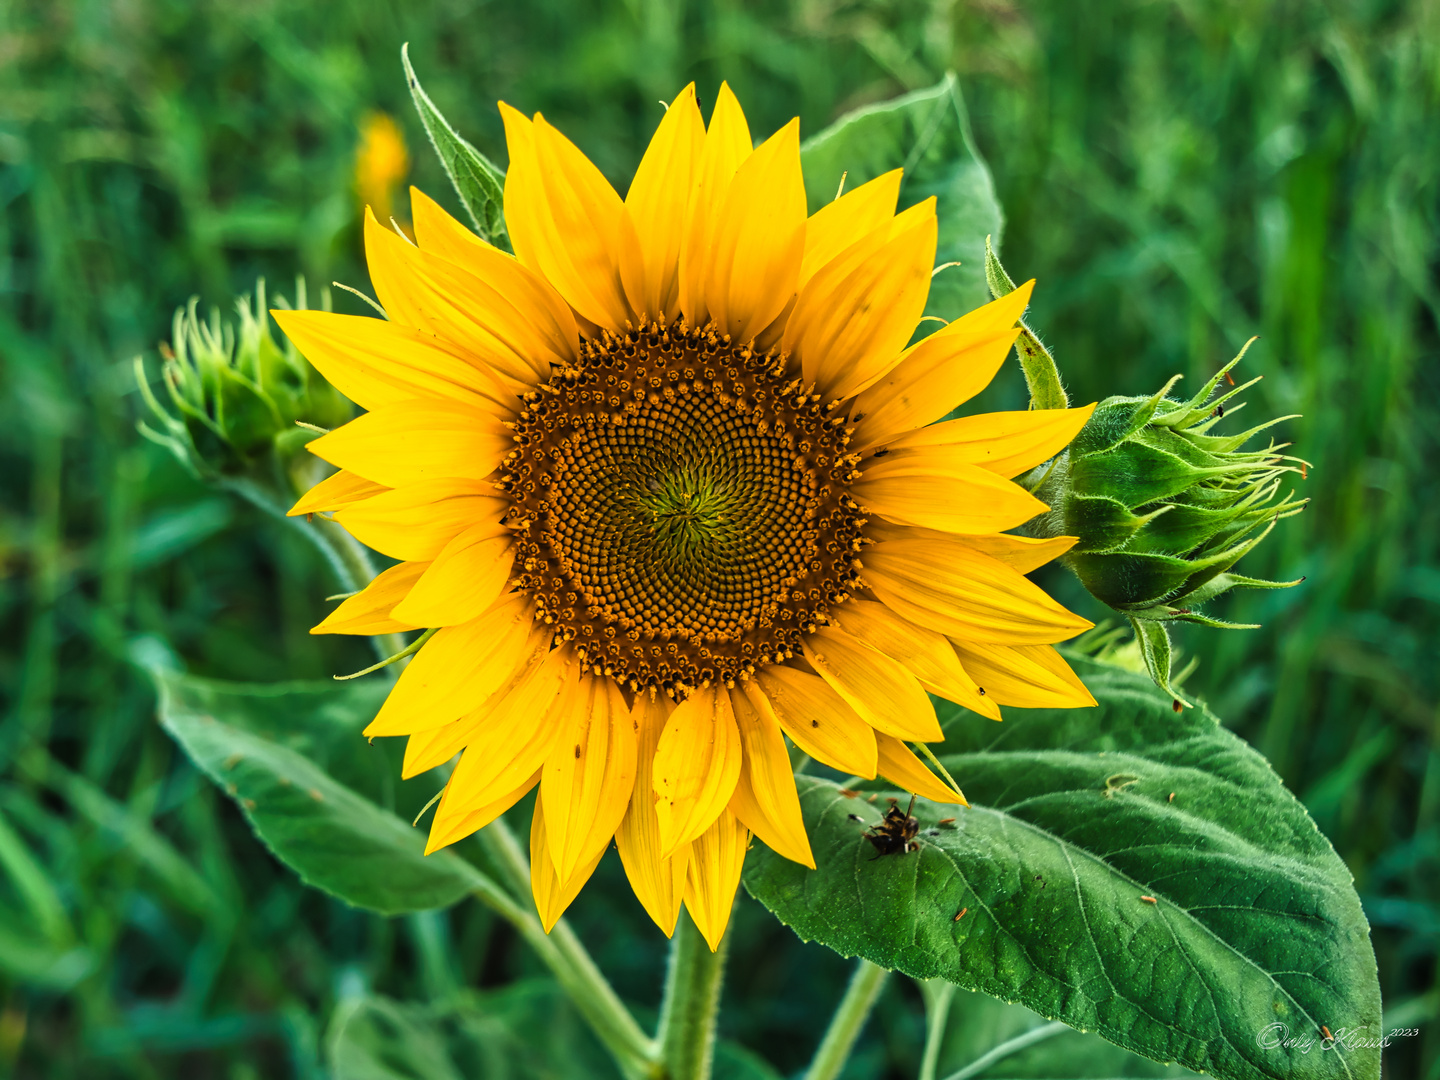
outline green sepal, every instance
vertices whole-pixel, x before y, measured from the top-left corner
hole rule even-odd
[[[1191,703],[1173,689],[1170,682],[1173,653],[1165,623],[1131,617],[1129,621],[1134,630],[1147,671],[1156,685],[1182,706],[1191,708]]]
[[[402,46],[401,57],[407,81],[419,116],[456,191],[480,236],[492,244],[503,244],[507,235],[503,211],[504,172],[471,144],[456,133],[421,87],[408,58],[408,43]]]
[[[1163,508],[1147,515],[1137,515],[1116,499],[1104,496],[1078,496],[1073,496],[1064,503],[1064,520],[1063,531],[1068,535],[1081,536],[1081,543],[1071,550],[1073,554],[1102,553],[1118,550],[1123,547],[1151,520],[1167,512],[1169,508]]]
[[[1077,492],[1105,494],[1133,508],[1169,499],[1208,478],[1226,475],[1230,470],[1227,466],[1198,467],[1186,461],[1176,453],[1137,441],[1127,441],[1109,450],[1072,459],[1070,473],[1072,485]]]

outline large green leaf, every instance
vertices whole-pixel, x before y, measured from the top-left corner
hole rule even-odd
[[[1377,1050],[1321,1051],[1321,1029],[1379,1035],[1380,999],[1367,924],[1346,867],[1264,759],[1201,707],[1180,713],[1144,677],[1079,659],[1074,663],[1101,704],[1097,709],[1012,711],[1002,725],[960,711],[948,721],[945,763],[974,802],[949,829],[936,824],[956,810],[922,802],[915,809],[924,826],[918,853],[880,858],[860,834],[884,808],[822,779],[801,777],[801,798],[819,869],[810,871],[757,846],[744,876],[748,890],[801,936],[920,978],[943,977],[1100,1035],[1137,1053],[1223,1077],[1378,1077]],[[1284,1030],[1296,1045],[1262,1047]]]
[[[847,190],[898,167],[905,170],[900,202],[904,208],[935,195],[939,222],[937,265],[957,260],[961,265],[940,271],[933,280],[926,312],[950,320],[990,300],[984,274],[985,237],[990,235],[998,251],[1004,215],[996,197],[991,176],[971,137],[967,112],[955,76],[949,75],[937,86],[846,114],[802,146],[802,160],[811,212],[833,200],[843,174]]]
[[[448,850],[425,857],[423,834],[398,816],[334,778],[317,763],[369,751],[359,732],[388,686],[342,686],[304,683],[267,686],[223,683],[156,670],[160,721],[201,770],[237,802],[259,838],[306,882],[354,905],[390,915],[449,906],[488,882],[477,868]],[[380,754],[372,755],[377,770],[392,767]],[[281,744],[282,737],[301,748]]]

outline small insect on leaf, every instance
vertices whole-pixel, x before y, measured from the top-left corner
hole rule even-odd
[[[842,796],[848,799],[852,799],[858,796],[859,792],[846,788],[842,788],[839,792]]]
[[[968,911],[968,906],[963,908],[958,912],[957,912],[952,921],[957,922],[961,920],[965,916]]]
[[[890,807],[882,821],[861,834],[876,848],[877,853],[871,861],[890,854],[901,855],[909,851],[917,851],[919,846],[914,840],[919,831],[919,820],[912,815],[915,799],[913,793],[907,810],[902,813],[898,808],[898,800],[889,797]]]
[[[1326,1041],[1333,1041],[1334,1037],[1326,1025],[1321,1025],[1321,1030]]]
[[[1143,902],[1147,902],[1153,905],[1158,904],[1157,899],[1151,896],[1141,896],[1140,898]]]
[[[1172,701],[1172,710],[1177,713],[1183,712],[1183,706],[1180,700],[1176,699]]]
[[[1176,793],[1172,791],[1168,797],[1168,802],[1173,803]]]

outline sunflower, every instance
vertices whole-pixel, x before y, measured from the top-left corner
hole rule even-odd
[[[1047,508],[1011,479],[1065,447],[1091,410],[997,413],[935,423],[988,384],[1015,340],[1029,284],[908,346],[926,305],[938,234],[933,198],[898,213],[899,170],[853,189],[808,218],[795,120],[756,148],[739,103],[723,85],[707,129],[690,86],[668,107],[624,200],[572,143],[544,120],[501,105],[511,160],[503,201],[514,257],[482,241],[418,191],[411,191],[415,244],[366,218],[366,259],[386,320],[310,311],[273,313],[300,350],[366,413],[308,446],[340,470],[305,494],[290,513],[328,512],[361,542],[399,561],[314,628],[317,634],[432,630],[365,734],[408,737],[402,774],[407,778],[454,760],[429,833],[430,852],[476,832],[539,786],[530,839],[534,898],[547,930],[574,898],[613,839],[637,898],[668,935],[683,903],[713,948],[723,935],[752,833],[783,856],[813,867],[786,743],[849,776],[885,778],[930,799],[963,803],[906,745],[943,739],[928,691],[998,720],[1001,706],[1078,706],[1094,701],[1051,645],[1088,627],[1024,577],[1073,543],[1005,534]]]

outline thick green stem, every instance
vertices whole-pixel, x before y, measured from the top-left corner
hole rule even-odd
[[[889,971],[861,958],[845,993],[805,1075],[803,1080],[832,1080],[839,1075],[889,975]]]
[[[932,980],[920,983],[926,1006],[926,1022],[927,1026],[926,1041],[918,1080],[935,1080],[940,1052],[943,1044],[949,1012],[955,989],[955,984],[942,980]]]
[[[712,951],[686,911],[681,914],[672,940],[667,978],[657,1039],[666,1080],[708,1080],[711,1074],[719,1000],[730,936],[723,937],[718,951]]]
[[[605,1045],[628,1080],[654,1080],[658,1075],[659,1048],[655,1040],[648,1038],[563,919],[547,934],[528,900],[530,895],[530,871],[528,859],[504,821],[497,820],[477,834],[511,892],[491,883],[476,890],[476,896],[513,925],[552,973],[595,1035]]]
[[[1040,410],[1063,409],[1068,408],[1068,396],[1065,391],[1054,358],[1022,319],[1019,323],[1021,333],[1015,344],[1030,394],[1030,408]],[[1015,285],[1000,263],[987,236],[986,242],[985,267],[987,283],[993,296],[997,299],[1015,290]]]

